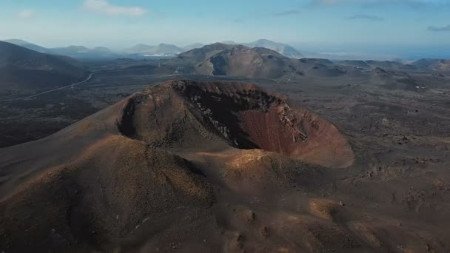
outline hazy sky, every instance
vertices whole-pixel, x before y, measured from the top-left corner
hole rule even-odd
[[[70,44],[93,46],[125,47],[137,43],[155,43],[166,42],[184,45],[196,42],[212,42],[229,40],[246,42],[261,38],[289,43],[307,50],[321,50],[325,53],[338,54],[351,53],[360,54],[364,52],[379,51],[387,55],[410,50],[423,50],[429,52],[448,50],[450,43],[450,1],[436,0],[228,0],[224,1],[202,0],[0,0],[0,39],[20,38],[46,46],[58,46]]]

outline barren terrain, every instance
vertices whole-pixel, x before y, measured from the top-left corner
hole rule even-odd
[[[2,102],[2,146],[0,153],[0,251],[11,252],[51,251],[84,252],[331,252],[450,252],[449,222],[450,112],[450,78],[444,61],[422,61],[412,64],[389,62],[356,61],[334,62],[318,59],[301,59],[296,63],[302,74],[285,73],[275,78],[250,79],[240,76],[199,75],[181,64],[191,65],[180,59],[169,60],[96,62],[88,63],[94,77],[82,85],[45,94],[33,98]]]

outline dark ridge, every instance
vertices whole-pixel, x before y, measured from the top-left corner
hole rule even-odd
[[[136,107],[136,104],[137,100],[141,100],[139,96],[135,96],[128,99],[126,106],[123,108],[121,119],[116,123],[119,131],[124,135],[131,138],[135,138],[136,136],[136,131],[135,127],[133,123],[134,119],[134,115]]]
[[[220,56],[215,56],[210,59],[212,60],[210,60],[214,67],[212,74],[215,75],[226,75],[226,71],[223,70],[225,69],[227,64],[223,57],[219,55]]]

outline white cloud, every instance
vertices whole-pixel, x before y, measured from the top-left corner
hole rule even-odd
[[[450,25],[445,25],[447,26],[430,26],[428,27],[428,31],[439,32],[450,32]]]
[[[36,13],[32,10],[26,9],[21,11],[16,15],[20,18],[25,19],[27,19],[32,18],[35,14]]]
[[[312,0],[310,1],[314,4],[323,5],[327,5],[346,4],[344,3],[351,4],[357,4],[370,6],[371,5],[389,5],[393,4],[400,5],[406,5],[415,7],[428,6],[447,6],[449,1],[445,0]]]
[[[354,15],[347,18],[347,19],[352,20],[360,20],[377,21],[383,21],[383,18],[379,17],[380,16],[371,15],[361,14],[357,14],[359,15]]]
[[[103,13],[109,15],[120,15],[135,16],[139,16],[144,15],[147,11],[147,10],[141,7],[137,6],[121,6],[112,4],[107,1],[109,0],[85,0],[83,5],[85,9],[96,12]]]

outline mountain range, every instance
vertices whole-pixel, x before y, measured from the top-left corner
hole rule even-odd
[[[164,74],[192,74],[210,76],[220,76],[263,79],[294,80],[307,76],[314,77],[335,77],[347,74],[354,77],[371,75],[392,87],[409,90],[421,89],[424,85],[404,79],[400,76],[394,78],[396,72],[387,72],[386,70],[399,72],[413,70],[420,70],[433,71],[439,76],[450,72],[450,65],[447,60],[425,59],[406,64],[392,61],[332,61],[324,59],[303,58],[299,59],[291,58],[265,47],[251,47],[229,42],[231,44],[216,43],[193,49],[185,52],[174,45],[162,44],[151,46],[140,44],[128,49],[124,56],[135,58],[154,56],[168,58],[156,66],[142,66],[131,69],[123,68],[131,73]],[[121,56],[104,47],[90,48],[75,46],[47,49],[34,44],[16,40],[15,43],[23,45],[23,47],[6,42],[1,42],[0,60],[1,70],[0,85],[2,93],[18,91],[25,91],[30,92],[62,86],[84,80],[88,76],[86,68],[76,59],[113,59]],[[261,40],[263,44],[269,42]]]
[[[114,50],[104,47],[89,48],[82,46],[72,46],[53,48],[47,48],[23,40],[15,39],[5,41],[10,43],[43,53],[62,55],[80,59],[104,59],[108,58],[135,57],[172,57],[184,52],[197,48],[203,47],[205,44],[197,43],[188,45],[184,47],[179,47],[175,45],[163,43],[156,45],[138,44],[132,47],[121,50]],[[291,46],[285,44],[279,43],[264,39],[261,39],[250,43],[238,43],[231,41],[226,42],[225,44],[235,45],[238,44],[247,46],[252,48],[257,47],[262,47],[270,49],[290,58],[300,58],[304,56]]]
[[[123,51],[126,53],[131,55],[152,56],[174,56],[184,51],[182,48],[176,46],[176,45],[161,43],[161,44],[154,46],[152,46],[144,44],[138,44],[132,47],[125,50]]]

